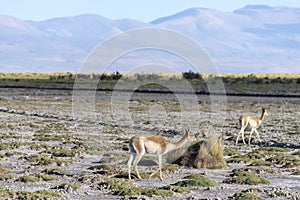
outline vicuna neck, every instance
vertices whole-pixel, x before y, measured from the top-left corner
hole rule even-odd
[[[261,115],[260,119],[261,123],[264,119],[265,117],[265,110],[264,110]]]
[[[180,148],[187,142],[188,138],[188,133],[184,135],[179,141],[174,143],[170,143],[169,151],[170,150],[172,150]]]

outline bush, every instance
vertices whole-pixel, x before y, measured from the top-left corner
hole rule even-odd
[[[183,165],[189,167],[194,167],[199,169],[202,168],[208,168],[212,169],[217,168],[223,168],[227,166],[223,154],[224,149],[223,148],[223,143],[221,139],[215,135],[211,135],[211,136],[204,138],[204,140],[190,146],[183,155],[176,160],[175,159],[174,163]]]
[[[187,72],[183,72],[182,75],[185,79],[190,79],[188,80],[195,79],[203,80],[203,78],[201,74],[194,72],[190,70]]]

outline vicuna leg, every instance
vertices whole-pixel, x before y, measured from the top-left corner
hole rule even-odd
[[[247,144],[245,143],[244,132],[245,128],[243,128],[242,131],[242,136],[243,144]]]
[[[130,181],[131,179],[131,167],[133,159],[136,157],[136,153],[131,153],[130,157],[127,164],[128,166],[128,177]]]
[[[159,171],[160,171],[160,179],[163,180],[162,169],[162,155],[158,155],[158,159],[159,165],[158,169],[153,172],[150,176],[149,179]]]
[[[249,145],[250,145],[252,133],[253,133],[255,129],[253,128],[252,127],[249,138],[249,143],[248,141]]]
[[[238,139],[239,141],[240,134],[242,134],[242,139],[244,144],[247,144],[245,143],[244,134],[244,128],[241,128],[241,129],[238,134],[237,136],[236,143],[237,145],[238,143]]]
[[[141,177],[138,171],[137,166],[138,162],[140,161],[143,156],[145,152],[144,148],[142,151],[142,152],[136,154],[135,158],[133,160],[133,167],[136,172],[139,179],[141,179]]]
[[[255,130],[254,128],[254,132],[255,131],[258,138],[259,142],[261,142],[260,135],[259,137],[259,133],[256,128]]]
[[[161,155],[157,158],[159,158],[159,165],[160,175],[160,179],[163,180],[162,169],[162,155]]]
[[[241,132],[241,130],[240,130],[237,135],[236,142],[236,146],[238,143],[238,142]]]

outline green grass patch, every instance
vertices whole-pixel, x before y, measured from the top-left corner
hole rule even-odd
[[[54,149],[46,151],[46,153],[52,153],[53,156],[58,157],[75,157],[77,153],[78,152],[74,150],[64,149],[59,149],[53,150]]]
[[[286,133],[289,135],[298,135],[296,136],[300,135],[300,129],[295,129],[297,130],[289,131]]]
[[[183,180],[171,185],[177,186],[186,187],[210,187],[217,186],[218,184],[217,182],[207,178],[204,176],[200,174],[193,174],[189,176],[188,176],[182,179],[185,179]]]
[[[246,192],[237,192],[239,193],[235,193],[233,197],[235,200],[263,200],[262,198],[252,193]]]
[[[262,147],[258,149],[251,152],[247,154],[241,155],[237,155],[230,158],[226,159],[226,162],[231,163],[252,163],[249,165],[254,166],[265,166],[280,165],[283,167],[288,167],[286,168],[298,166],[300,165],[300,160],[294,155],[287,155],[286,153],[291,151],[291,149],[290,148],[270,147]]]
[[[34,155],[26,157],[24,158],[30,162],[33,162],[37,164],[38,165],[43,165],[41,166],[55,164],[59,166],[66,166],[70,164],[70,161],[58,159],[54,157],[50,157],[50,156],[43,154],[39,154],[41,155]]]
[[[223,182],[233,184],[231,183],[238,184],[246,184],[250,185],[265,184],[269,184],[271,183],[267,180],[258,176],[255,174],[251,172],[245,172],[239,169],[234,169],[230,175],[230,177],[225,179]]]
[[[258,149],[258,150],[253,151],[247,154],[242,154],[244,155],[239,154],[232,157],[226,159],[226,162],[231,163],[248,163],[252,161],[257,160],[264,159],[266,155],[266,152],[267,151]],[[270,154],[269,152],[267,155]]]
[[[134,186],[131,182],[124,181],[120,179],[116,178],[112,178],[100,183],[99,184],[100,187],[108,187],[110,191],[111,194],[121,196],[131,196],[144,195],[150,197],[156,196],[169,197],[173,195],[174,193],[173,191],[168,189],[152,188],[143,188]]]
[[[39,180],[39,177],[31,175],[26,175],[28,176],[22,176],[17,179],[17,181],[28,183],[29,182],[39,182],[40,178]]]
[[[0,188],[0,199],[21,199],[19,200],[28,199],[32,200],[35,199],[53,199],[53,200],[62,198],[62,194],[60,193],[48,190],[43,190],[34,192],[20,191],[16,192],[12,190],[2,188],[1,186]]]
[[[300,176],[300,171],[298,170],[294,172],[293,171],[292,175],[299,176]]]
[[[164,186],[158,189],[160,189],[170,191],[177,193],[186,193],[190,191],[185,187],[173,185],[166,185],[168,186]]]
[[[256,160],[252,162],[249,166],[273,166],[273,163],[268,161],[262,160]]]
[[[58,189],[64,189],[69,191],[72,190],[76,190],[80,189],[81,185],[78,183],[64,183],[56,187]]]
[[[24,152],[19,152],[15,151],[13,152],[7,152],[3,155],[6,157],[11,157],[17,155],[28,155],[23,153]]]
[[[54,181],[58,179],[55,176],[41,173],[42,174],[28,175],[19,177],[16,181],[24,182],[26,183],[31,182],[48,181]]]
[[[230,158],[227,158],[226,161],[228,163],[247,163],[251,162],[251,158],[250,158],[246,155],[237,155]]]
[[[162,167],[162,171],[171,172],[175,172],[179,170],[179,165],[175,164],[167,164]]]
[[[38,143],[33,143],[31,144],[30,144],[29,148],[33,150],[39,150],[43,149],[47,150],[52,148],[52,147],[46,144]]]
[[[110,166],[106,165],[94,165],[96,166],[92,166],[88,168],[90,170],[94,170],[94,172],[92,173],[97,174],[105,175],[110,174],[117,174],[119,175],[115,175],[114,177],[119,178],[126,178],[128,177],[128,173],[123,173],[123,172],[119,174],[118,173],[118,171],[117,171]]]
[[[233,148],[225,148],[223,154],[224,152],[224,156],[236,156],[240,155],[240,154],[237,149]]]
[[[6,143],[1,142],[0,145],[0,150],[9,150],[16,149],[24,145],[26,145],[26,144],[18,142],[14,142]]]
[[[274,163],[278,165],[281,165],[283,167],[290,168],[300,166],[300,160],[294,156],[290,155],[288,155],[281,153],[282,154],[278,154],[269,158],[269,159],[266,160],[273,163]]]
[[[57,177],[53,176],[54,175],[43,174],[39,174],[38,176],[41,180],[46,181],[53,181],[57,180]]]
[[[66,125],[60,125],[62,124],[57,125],[57,123],[55,126],[53,125],[45,127],[42,129],[36,131],[36,135],[35,133],[34,136],[33,140],[38,141],[51,141],[68,142],[76,142],[79,138],[76,137],[72,135],[69,135],[65,134],[66,131],[64,127]],[[52,129],[56,132],[60,130],[63,132],[65,133],[63,134],[49,134],[49,131],[50,133]]]
[[[292,154],[292,155],[299,156],[300,156],[300,150],[297,151]]]
[[[273,147],[262,147],[257,150],[255,151],[258,152],[262,151],[272,153],[284,152],[288,152],[292,150],[289,148]]]
[[[4,175],[0,174],[0,181],[7,181],[13,179],[14,177],[10,175]]]
[[[64,170],[56,168],[52,168],[50,169],[46,169],[41,172],[47,174],[52,175],[65,176],[70,175],[70,173]]]
[[[96,166],[92,166],[87,169],[92,170],[104,170],[108,171],[112,169],[110,166],[106,165],[94,165]]]

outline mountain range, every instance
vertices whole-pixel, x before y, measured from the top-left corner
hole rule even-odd
[[[132,19],[126,19],[112,20],[99,15],[90,14],[68,17],[55,18],[43,21],[31,21],[18,19],[12,16],[0,15],[0,72],[77,72],[88,53],[100,43],[117,34],[133,29],[147,27],[158,27],[171,29],[188,36],[198,42],[206,51],[221,73],[300,73],[300,37],[300,8],[282,7],[271,7],[263,5],[249,5],[231,12],[227,12],[203,8],[191,8],[172,15],[156,19],[150,22],[144,22]],[[188,71],[184,66],[178,66],[178,71]],[[120,72],[126,71],[126,68],[119,68]]]

